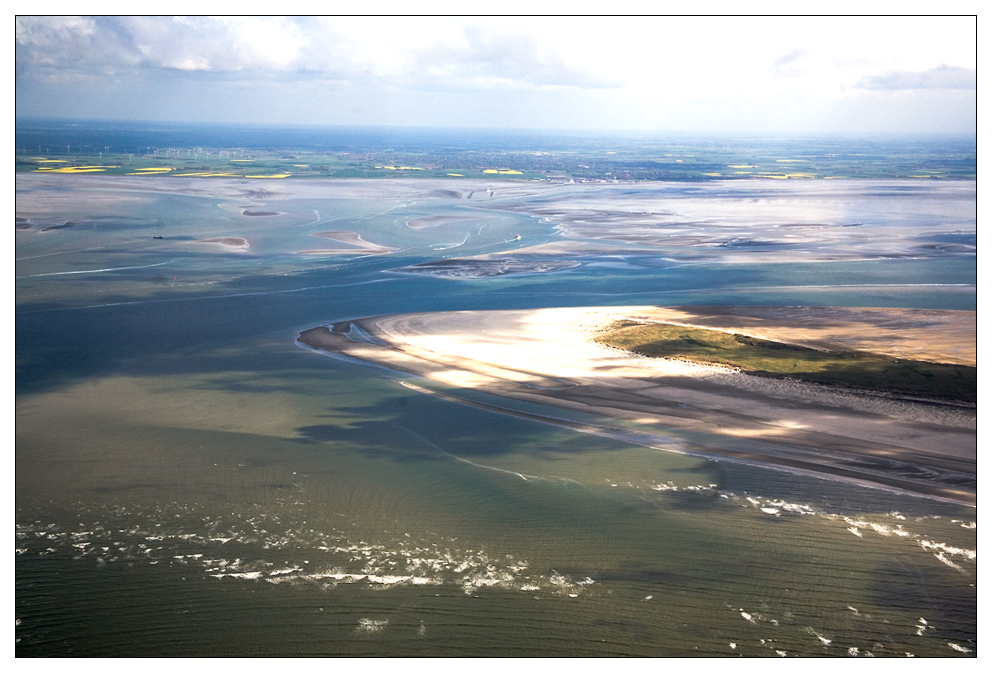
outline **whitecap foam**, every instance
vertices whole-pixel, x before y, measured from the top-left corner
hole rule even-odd
[[[944,556],[943,553],[938,553],[933,555],[940,561],[949,567],[953,568],[961,573],[965,572],[963,568],[954,562]]]
[[[939,543],[924,539],[918,541],[919,545],[925,549],[930,550],[937,550],[941,552],[957,556],[961,556],[970,561],[974,561],[978,558],[976,550],[965,549],[951,546],[944,543]]]
[[[355,630],[356,633],[361,634],[376,634],[382,632],[388,624],[388,619],[380,620],[375,620],[367,618],[363,618],[359,620],[358,625]]]
[[[218,579],[222,579],[227,577],[244,580],[259,580],[263,575],[263,573],[259,571],[250,571],[252,572],[230,573],[216,573],[212,575]]]

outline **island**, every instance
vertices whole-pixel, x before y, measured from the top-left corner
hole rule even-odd
[[[299,335],[299,343],[312,349],[356,359],[415,376],[400,378],[401,385],[458,402],[654,448],[793,471],[970,504],[976,501],[976,412],[975,407],[976,313],[967,311],[831,307],[769,307],[751,306],[679,307],[630,306],[440,312],[372,317],[310,328]],[[791,366],[826,357],[825,376],[809,376],[720,362],[702,352],[706,334],[719,335],[733,344],[784,352]],[[632,330],[668,330],[689,352],[660,358],[635,352],[654,336],[626,349],[623,332]],[[900,383],[914,376],[924,383]]]

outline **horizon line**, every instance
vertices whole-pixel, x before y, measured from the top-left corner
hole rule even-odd
[[[15,113],[15,130],[20,124],[33,122],[99,124],[148,125],[217,126],[249,129],[258,128],[287,128],[305,130],[344,130],[365,131],[374,130],[397,131],[536,133],[542,133],[566,136],[570,134],[587,135],[658,135],[665,134],[685,136],[750,136],[766,138],[811,137],[819,136],[826,137],[960,137],[977,138],[977,129],[973,131],[847,131],[825,130],[790,131],[745,130],[635,129],[509,127],[393,125],[381,124],[360,125],[356,124],[328,124],[293,122],[263,122],[132,119],[47,116],[26,115],[18,117]]]

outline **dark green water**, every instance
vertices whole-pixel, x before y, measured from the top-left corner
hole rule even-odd
[[[977,649],[976,510],[864,487],[646,449],[454,403],[403,387],[396,373],[319,355],[294,344],[301,329],[347,318],[410,311],[638,304],[794,304],[975,308],[974,185],[859,183],[805,195],[797,185],[739,193],[727,187],[474,185],[455,197],[419,182],[266,182],[263,195],[257,183],[19,175],[16,210],[31,226],[16,233],[16,654],[20,656],[373,655],[418,656],[974,656]],[[743,240],[750,206],[767,233],[803,221],[806,233],[773,257],[672,233],[674,241],[620,254],[589,254],[571,271],[474,279],[434,278],[391,271],[407,265],[556,241],[582,210],[634,209],[676,212],[649,224],[662,232],[685,226],[728,243]],[[300,255],[333,244],[310,233],[347,230],[396,251],[383,255]],[[415,230],[406,221],[434,214],[468,219]],[[194,240],[243,236],[252,246],[243,252]],[[480,203],[464,194],[489,186],[497,193]],[[243,216],[246,208],[282,212],[272,217]]]

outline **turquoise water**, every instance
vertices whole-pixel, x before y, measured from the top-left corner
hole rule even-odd
[[[803,196],[803,186],[730,187],[482,185],[463,187],[406,181],[267,182],[264,195],[256,183],[19,175],[16,210],[28,222],[16,233],[16,635],[18,656],[368,655],[427,656],[974,656],[977,650],[976,509],[869,488],[647,449],[455,403],[404,387],[401,374],[313,353],[294,343],[301,329],[347,318],[410,311],[632,304],[802,304],[975,309],[974,183],[852,183]],[[602,246],[569,271],[457,279],[398,273],[399,268],[436,260],[502,252],[564,239]],[[311,234],[346,230],[394,251],[384,254],[298,254],[341,244]],[[245,238],[247,250],[196,242],[221,237]],[[416,229],[406,222],[435,216],[464,218]],[[243,210],[280,212],[273,216],[244,216]],[[634,226],[655,233],[633,240]],[[761,232],[749,228],[750,205]],[[800,239],[783,235],[802,224]]]

